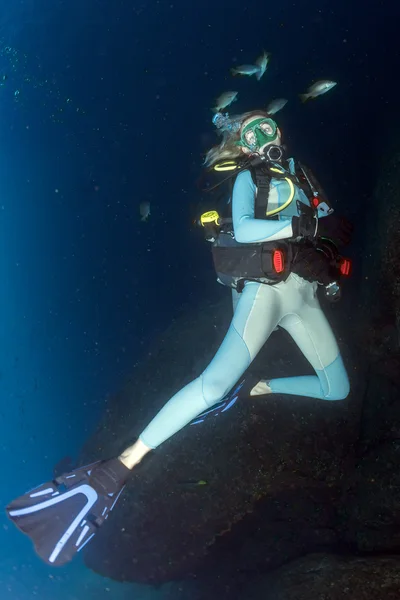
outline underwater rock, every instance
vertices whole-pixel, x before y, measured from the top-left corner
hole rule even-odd
[[[353,600],[395,600],[399,599],[400,581],[400,557],[396,556],[374,557],[363,557],[341,556],[326,554],[313,554],[295,561],[270,574],[265,575],[243,590],[242,598],[248,600],[318,600],[342,600],[346,598]]]
[[[278,566],[288,560],[336,542],[334,504],[343,474],[351,463],[349,449],[354,437],[354,417],[347,402],[324,402],[308,398],[277,396],[243,399],[225,413],[196,426],[188,426],[165,443],[136,469],[116,509],[84,552],[86,565],[101,574],[117,580],[159,584],[188,576],[210,562],[207,558],[229,550],[230,544],[245,545],[248,529],[259,528],[258,550],[266,553],[261,566]],[[115,455],[131,442],[168,398],[184,384],[200,374],[216,350],[229,324],[231,307],[228,299],[183,315],[167,330],[142,364],[137,365],[127,386],[111,403],[95,434],[86,446],[83,461]],[[275,333],[252,366],[254,372],[265,374],[265,364],[271,377],[310,372],[309,366],[287,334],[280,331]],[[179,481],[206,480],[207,486],[181,487]],[[237,552],[239,559],[248,560],[248,551]],[[286,527],[292,519],[293,527]]]
[[[386,341],[390,337],[390,352],[400,352],[400,154],[396,138],[396,144],[382,159],[381,168],[372,199],[368,202],[369,212],[366,218],[365,236],[366,244],[366,251],[362,267],[363,277],[361,283],[359,296],[362,300],[359,305],[361,316],[359,321],[363,331],[368,327],[373,334],[367,347],[372,356],[376,356],[377,350],[376,346],[383,351],[385,344],[376,343],[379,337]],[[361,332],[359,336],[363,341],[363,336]]]
[[[85,562],[94,571],[117,580],[159,584],[186,578],[186,582],[172,585],[177,598],[232,600],[258,598],[281,600],[323,599],[384,600],[400,598],[399,558],[394,556],[350,556],[354,553],[398,553],[400,546],[400,363],[399,338],[400,308],[400,162],[398,153],[385,162],[368,218],[367,245],[362,278],[340,305],[327,312],[339,340],[350,375],[352,392],[345,402],[326,402],[305,398],[274,395],[268,398],[240,400],[227,412],[196,427],[186,427],[141,464],[128,485],[117,508],[85,552]],[[134,367],[129,384],[108,403],[107,411],[81,457],[81,463],[116,455],[138,435],[171,395],[202,372],[217,349],[232,316],[229,296],[219,302],[205,302],[181,315],[160,338],[144,361]],[[277,377],[310,372],[310,367],[285,333],[276,332],[249,370],[260,376]],[[179,481],[206,480],[206,486],[180,486]],[[260,586],[258,594],[248,586],[261,572],[266,574],[253,585]],[[344,552],[343,556],[309,553],[322,552]]]
[[[371,366],[368,376],[368,384],[364,400],[356,463],[353,476],[349,478],[349,484],[343,495],[340,512],[342,519],[341,527],[343,540],[356,550],[366,552],[396,551],[400,549],[400,404],[399,400],[400,378],[400,359],[392,356]]]
[[[380,175],[367,218],[366,238],[368,246],[364,263],[364,275],[359,294],[364,303],[360,304],[358,341],[367,366],[365,373],[366,388],[361,399],[362,409],[355,456],[354,473],[348,477],[348,484],[344,489],[340,510],[342,539],[356,551],[381,552],[394,552],[400,549],[399,523],[400,494],[400,366],[399,324],[400,306],[400,155],[397,142],[382,162]]]

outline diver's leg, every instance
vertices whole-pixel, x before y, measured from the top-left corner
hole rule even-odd
[[[131,469],[141,461],[152,449],[151,447],[145,445],[139,438],[135,443],[126,449],[124,451],[119,457],[119,459],[127,468]]]
[[[269,286],[255,283],[247,283],[241,295],[233,319],[224,340],[210,364],[200,376],[175,394],[160,411],[141,434],[137,442],[123,452],[119,459],[131,469],[151,450],[176,433],[201,413],[220,401],[234,385],[248,367],[275,328],[281,316],[279,298]]]
[[[235,289],[232,289],[232,303],[233,313],[235,313],[235,312],[241,296]]]
[[[301,299],[299,306],[284,316],[278,325],[287,330],[316,372],[316,376],[303,376],[273,379],[268,382],[272,392],[306,396],[328,400],[340,400],[346,398],[349,392],[349,381],[335,337],[316,296],[316,290],[314,285],[298,279],[294,282],[298,292],[297,297]]]

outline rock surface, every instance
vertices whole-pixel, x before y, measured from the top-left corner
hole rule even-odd
[[[400,237],[400,156],[397,152],[385,163],[366,227],[368,247],[357,289],[349,287],[349,294],[338,307],[324,307],[339,340],[353,388],[347,401],[329,402],[282,396],[242,400],[227,412],[200,425],[186,427],[141,465],[126,489],[117,509],[85,553],[85,562],[93,570],[117,580],[161,584],[172,581],[170,598],[217,599],[262,598],[269,600],[334,600],[348,597],[357,600],[400,598],[399,566],[400,542]],[[215,304],[206,303],[175,320],[143,362],[133,369],[131,380],[111,402],[102,421],[86,447],[81,462],[117,454],[130,443],[174,392],[201,373],[218,347],[231,318],[230,295]],[[310,372],[309,367],[285,332],[276,332],[250,369],[259,376],[275,377]],[[206,486],[184,487],[182,481],[206,479]]]

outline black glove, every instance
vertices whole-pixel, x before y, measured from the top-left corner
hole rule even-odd
[[[349,244],[351,240],[353,229],[352,223],[345,218],[333,214],[318,220],[318,229],[317,233],[318,237],[324,237],[330,239],[338,246],[344,246]]]
[[[297,205],[300,216],[296,216],[292,217],[292,223],[293,237],[302,237],[307,239],[311,239],[316,236],[317,232],[318,221],[316,217],[316,213],[314,209],[302,203],[298,202]]]
[[[292,271],[306,280],[312,282],[316,281],[324,285],[331,283],[334,279],[332,271],[331,263],[325,254],[317,250],[315,247],[310,246],[299,249],[292,265]]]

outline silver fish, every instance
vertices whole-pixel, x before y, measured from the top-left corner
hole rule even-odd
[[[251,76],[255,74],[257,75],[260,71],[260,67],[256,65],[242,65],[240,66],[231,68],[231,71],[230,69],[232,75],[244,75]]]
[[[300,98],[302,102],[304,102],[311,98],[315,98],[327,92],[337,85],[337,82],[329,80],[319,80],[313,84],[309,87],[306,93],[300,94]]]
[[[266,111],[268,114],[272,115],[278,112],[279,111],[287,104],[288,100],[283,98],[279,98],[271,101],[268,105]]]
[[[270,61],[271,53],[263,51],[263,54],[255,60],[255,65],[259,68],[259,72],[256,76],[257,80],[259,81],[264,74],[267,68],[269,61]]]
[[[140,204],[139,209],[139,211],[141,216],[141,220],[142,222],[146,222],[148,218],[151,214],[150,209],[150,202],[148,201],[144,201]]]
[[[238,92],[236,91],[229,91],[223,93],[217,98],[215,107],[212,110],[216,113],[230,105],[231,103],[235,101],[238,94]]]

